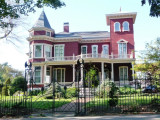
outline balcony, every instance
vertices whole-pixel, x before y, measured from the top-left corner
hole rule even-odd
[[[92,60],[96,59],[101,60],[99,59],[108,60],[123,60],[130,59],[134,59],[133,56],[133,54],[119,55],[112,55],[114,54],[110,55],[98,54],[80,54],[82,55],[73,56],[75,55],[71,56],[64,56],[60,57],[62,56],[56,57],[49,57],[45,58],[45,61],[74,61],[79,59],[82,58],[85,60],[90,59],[94,59]]]

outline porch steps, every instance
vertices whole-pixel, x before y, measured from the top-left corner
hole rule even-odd
[[[78,88],[80,89],[79,93],[79,97],[82,97],[83,99],[84,96],[89,97],[94,97],[94,92],[91,88]],[[85,93],[84,94],[84,89],[85,89]]]

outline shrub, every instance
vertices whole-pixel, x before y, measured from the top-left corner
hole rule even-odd
[[[66,93],[65,97],[68,98],[76,97],[78,93],[78,89],[74,87],[70,88],[69,87],[66,91]]]
[[[2,95],[8,96],[9,94],[9,86],[8,85],[4,85],[2,89]]]
[[[138,92],[133,88],[132,88],[129,86],[123,86],[125,87],[120,87],[119,90],[119,94],[123,95],[128,94],[134,94]]]
[[[29,95],[36,96],[41,94],[41,90],[33,90],[29,92]]]
[[[109,83],[110,87],[109,96],[111,99],[109,101],[109,105],[113,107],[117,105],[118,103],[118,99],[117,94],[119,89],[120,88],[116,87],[115,83],[111,82]]]
[[[25,93],[21,91],[17,91],[12,95],[15,96],[23,96],[24,94]]]
[[[10,96],[10,87],[11,89],[10,85],[11,81],[9,77],[5,82],[3,87],[2,88],[2,95],[8,96],[9,94]]]

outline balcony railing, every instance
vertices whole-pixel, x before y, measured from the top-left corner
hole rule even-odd
[[[73,61],[81,58],[86,59],[133,59],[133,54],[119,55],[112,55],[114,54],[110,55],[98,54],[80,54],[82,55],[73,56],[75,55],[71,56],[66,56],[52,57],[47,57],[46,56],[45,61]]]

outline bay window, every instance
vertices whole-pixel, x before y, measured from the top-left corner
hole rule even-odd
[[[35,45],[35,57],[40,58],[42,57],[42,45]]]
[[[52,57],[52,47],[48,45],[46,45],[44,46],[45,52],[45,57]]]

